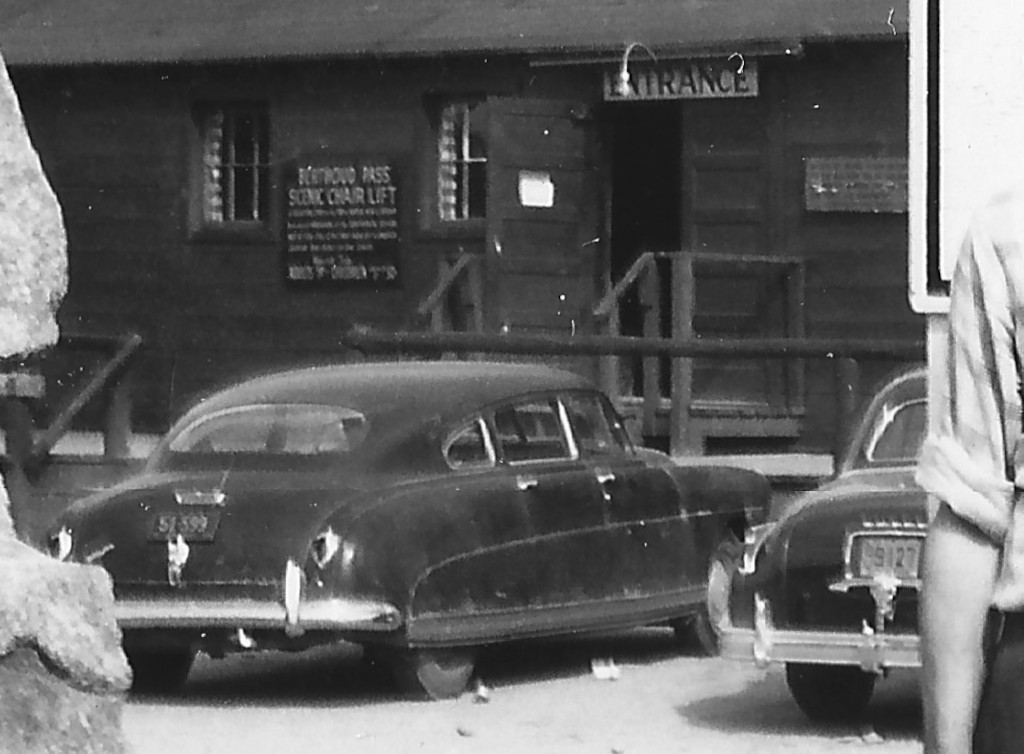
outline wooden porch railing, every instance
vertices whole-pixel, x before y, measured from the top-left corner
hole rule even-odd
[[[711,318],[706,311],[698,311],[698,290],[702,281],[717,279],[755,279],[770,288],[770,295],[778,301],[778,313],[756,319],[760,330],[743,336],[801,338],[804,334],[804,263],[803,259],[760,255],[737,255],[701,252],[644,252],[592,310],[598,330],[613,337],[622,335],[623,299],[636,292],[642,337],[683,340],[706,337],[700,323]],[[713,424],[714,419],[700,421],[692,420],[695,407],[710,416],[730,411],[697,393],[694,361],[688,358],[673,359],[669,365],[664,358],[646,357],[640,365],[642,387],[639,396],[631,380],[623,380],[623,356],[608,354],[600,359],[600,382],[605,391],[622,404],[637,403],[641,408],[641,424],[644,435],[655,435],[659,414],[669,413],[670,428],[683,427],[683,444],[694,449],[703,444],[702,426]],[[769,412],[777,424],[803,413],[803,366],[798,360],[789,360],[767,368],[777,373],[779,389],[760,410]],[[670,369],[669,380],[664,380],[663,369]]]
[[[105,400],[103,426],[104,458],[121,459],[128,457],[131,432],[131,374],[129,363],[142,344],[141,335],[131,333],[122,336],[75,334],[62,335],[56,347],[65,349],[99,351],[103,354],[94,366],[73,385],[62,392],[61,400],[52,408],[48,425],[42,428],[34,427],[26,403],[30,399],[44,398],[42,361],[46,356],[33,356],[21,362],[2,365],[0,372],[14,377],[5,382],[0,398],[4,404],[3,421],[7,442],[7,456],[18,455],[16,462],[30,468],[42,464],[61,438],[69,431],[74,420],[86,405],[99,395]]]
[[[55,349],[20,360],[7,360],[0,364],[0,425],[4,430],[5,452],[0,458],[0,467],[10,503],[10,512],[17,535],[25,541],[35,542],[46,522],[47,508],[40,503],[56,491],[47,489],[53,449],[70,428],[76,416],[97,397],[103,400],[103,463],[113,468],[128,463],[130,452],[132,402],[131,393],[131,362],[142,343],[140,335],[108,336],[77,334],[63,334]],[[30,401],[48,401],[46,382],[53,366],[46,361],[54,356],[60,351],[100,351],[101,355],[84,374],[69,387],[62,387],[58,403],[49,408],[47,426],[36,428]],[[61,371],[59,379],[64,380],[71,377]]]
[[[481,353],[588,356],[633,355],[643,357],[668,357],[676,360],[696,357],[762,359],[821,359],[835,364],[837,417],[832,452],[837,462],[851,430],[860,396],[859,364],[863,361],[876,360],[917,361],[924,360],[925,341],[909,341],[861,339],[787,338],[738,339],[699,338],[675,339],[601,335],[561,338],[508,334],[385,332],[352,330],[341,338],[345,345],[368,353],[381,352],[405,354]],[[693,450],[684,443],[682,420],[671,424],[669,449],[672,454],[683,455]],[[672,411],[678,414],[682,410],[673,404]]]

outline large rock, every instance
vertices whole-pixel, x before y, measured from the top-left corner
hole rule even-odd
[[[109,575],[100,567],[61,563],[12,538],[0,538],[0,721],[0,752],[126,752],[121,725],[121,711],[132,673],[120,646],[121,635],[113,616],[113,592]]]
[[[17,97],[3,60],[0,56],[0,358],[28,353],[52,344],[58,339],[58,329],[55,317],[56,309],[66,290],[67,282],[66,236],[60,207],[30,140]]]
[[[73,752],[123,753],[126,749],[121,730],[121,710],[132,675],[120,645],[121,635],[115,620],[112,582],[101,567],[59,563],[18,540],[12,523],[7,488],[0,481],[0,751],[33,754]],[[25,354],[56,342],[58,335],[55,311],[66,288],[66,241],[60,208],[30,141],[11,81],[0,57],[0,358]],[[25,479],[19,462],[26,449],[11,448],[28,441],[15,430],[14,422],[5,420],[8,444],[4,463],[15,495],[26,496]]]

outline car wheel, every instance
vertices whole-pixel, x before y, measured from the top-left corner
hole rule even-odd
[[[714,657],[719,653],[723,623],[728,619],[731,582],[743,547],[731,534],[716,547],[708,561],[707,574],[707,584],[704,601],[696,615],[689,618],[674,620],[671,624],[680,640],[688,644],[695,642],[703,654]]]
[[[457,697],[466,689],[475,667],[475,653],[469,648],[452,648],[424,649],[419,648],[395,651],[390,658],[390,663],[397,682],[404,692],[417,697],[438,700]]]
[[[865,672],[856,666],[844,665],[823,665],[799,663],[786,663],[786,681],[792,695],[800,709],[811,719],[824,722],[847,722],[860,720],[871,698],[876,680],[875,674]]]
[[[176,649],[148,650],[125,649],[125,653],[133,673],[132,690],[138,692],[169,692],[180,688],[184,683],[191,669],[195,656],[195,651],[190,648],[174,648]]]

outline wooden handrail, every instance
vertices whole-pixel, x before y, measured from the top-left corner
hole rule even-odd
[[[665,256],[664,252],[643,252],[634,262],[622,278],[602,299],[593,310],[593,316],[603,318],[609,316],[617,302],[636,281],[642,273],[647,271],[657,258]]]
[[[461,253],[454,265],[447,269],[439,279],[433,290],[421,303],[416,310],[417,316],[422,317],[431,311],[447,295],[455,281],[466,267],[470,265],[475,259],[476,255],[469,253]]]
[[[560,337],[508,334],[388,332],[354,329],[342,336],[341,341],[346,345],[363,350],[377,349],[388,352],[428,353],[439,352],[471,352],[544,355],[563,354],[572,356],[633,354],[646,356],[756,358],[797,358],[907,360],[924,358],[925,341],[862,339],[792,338],[731,339],[719,338],[694,338],[682,339],[623,336],[584,336]]]
[[[107,387],[109,383],[125,365],[142,344],[142,337],[135,333],[130,333],[119,340],[109,337],[68,335],[67,340],[73,341],[77,340],[97,345],[107,343],[119,343],[117,350],[110,358],[93,369],[70,393],[67,399],[56,412],[49,426],[35,437],[32,446],[30,461],[37,462],[45,458],[64,434],[68,431],[74,418],[90,400]]]

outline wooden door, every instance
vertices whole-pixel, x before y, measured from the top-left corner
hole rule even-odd
[[[769,260],[779,254],[774,217],[767,107],[757,99],[689,103],[683,115],[683,189],[682,234],[684,248],[698,255],[693,271],[692,331],[696,337],[737,339],[791,336],[787,296],[790,292]],[[779,385],[783,380],[783,364],[769,360],[712,358],[694,360],[692,391],[694,404],[742,412],[773,413],[784,400]]]
[[[589,311],[591,306],[597,207],[589,141],[590,120],[579,116],[583,109],[565,101],[500,98],[489,102],[489,127],[487,215],[487,318],[489,330],[525,334],[569,336],[589,327]]]

